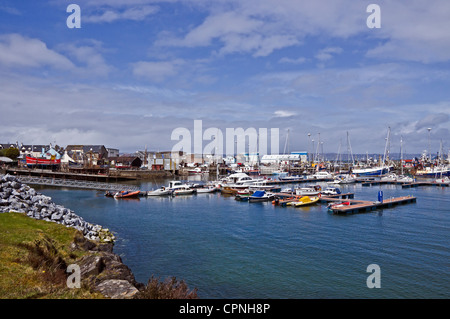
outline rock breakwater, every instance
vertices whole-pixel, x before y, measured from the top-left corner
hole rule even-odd
[[[71,210],[53,202],[51,197],[41,194],[29,186],[20,182],[15,176],[9,175],[0,175],[0,213],[10,212],[23,213],[32,218],[61,224],[67,227],[72,227],[80,231],[87,239],[100,242],[114,242],[115,238],[113,234],[107,229],[99,225],[86,222],[83,218],[77,215]]]

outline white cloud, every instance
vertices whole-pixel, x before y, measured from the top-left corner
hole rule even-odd
[[[114,9],[108,9],[104,10],[102,14],[83,16],[82,21],[88,23],[108,23],[113,22],[119,20],[130,20],[139,21],[143,20],[149,16],[155,14],[159,9],[155,6],[143,6],[139,7],[132,7],[124,10]]]
[[[274,112],[274,116],[277,117],[288,117],[295,116],[296,114],[295,112],[282,110],[278,110]]]
[[[450,22],[450,2],[443,0],[419,1],[421,0],[412,0],[408,1],[381,1],[379,4],[381,8],[381,18],[382,24],[380,29],[376,32],[371,32],[374,38],[382,39],[378,45],[367,52],[367,57],[382,59],[393,59],[405,61],[416,61],[426,63],[442,62],[450,60]]]
[[[112,72],[113,67],[107,64],[101,52],[105,51],[102,47],[102,43],[98,41],[92,40],[89,40],[78,43],[68,43],[60,44],[58,48],[79,63],[75,72],[80,75],[91,76],[106,76]]]
[[[1,64],[11,67],[29,67],[33,68],[44,67],[52,67],[57,69],[68,70],[75,68],[74,64],[67,58],[54,50],[49,49],[45,43],[38,39],[34,39],[23,36],[19,34],[9,34],[0,36],[0,64]]]
[[[280,63],[297,64],[302,64],[306,62],[308,60],[304,57],[300,57],[295,59],[284,57],[277,62]]]
[[[179,59],[171,61],[159,61],[155,62],[151,61],[140,61],[132,64],[133,74],[136,76],[145,78],[155,82],[160,82],[164,80],[169,77],[176,75],[178,71],[178,67],[184,64],[184,60]]]
[[[333,54],[339,54],[343,52],[343,49],[339,47],[327,47],[327,48],[320,50],[315,56],[315,58],[322,62],[327,61],[333,58]]]

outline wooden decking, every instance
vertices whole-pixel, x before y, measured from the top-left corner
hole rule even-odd
[[[345,214],[352,213],[367,212],[372,211],[377,209],[388,208],[398,205],[403,204],[412,203],[416,202],[416,197],[410,196],[405,196],[401,197],[393,198],[386,199],[381,202],[376,202],[360,200],[347,200],[351,204],[332,208],[329,209],[335,214]]]
[[[386,185],[399,185],[403,187],[401,188],[409,188],[423,186],[432,186],[445,187],[449,187],[450,185],[449,183],[440,182],[422,181],[410,182],[388,181],[375,181],[371,180],[373,181],[365,181],[361,182],[362,187],[363,186],[367,186]]]

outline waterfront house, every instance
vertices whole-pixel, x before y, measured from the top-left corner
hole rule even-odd
[[[146,165],[148,169],[155,170],[174,170],[179,168],[180,163],[184,162],[185,158],[184,156],[184,152],[180,151],[176,152],[169,151],[157,152],[151,151],[147,153],[147,161]]]
[[[142,160],[137,156],[120,156],[116,157],[113,157],[109,158],[109,160],[111,167],[114,167],[118,169],[135,169],[140,168],[142,164]]]
[[[121,154],[119,154],[119,149],[111,148],[107,148],[107,156],[108,158],[117,157]]]
[[[108,157],[108,151],[104,145],[67,145],[66,149],[68,156],[78,163],[86,166],[90,166],[103,165],[105,161]]]

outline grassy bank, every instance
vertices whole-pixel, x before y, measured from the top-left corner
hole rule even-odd
[[[85,289],[68,289],[66,283],[66,267],[86,252],[77,250],[73,251],[69,248],[77,235],[77,230],[59,224],[33,219],[18,213],[2,213],[0,219],[0,299],[44,298],[90,298],[102,298],[102,294],[92,293]]]

